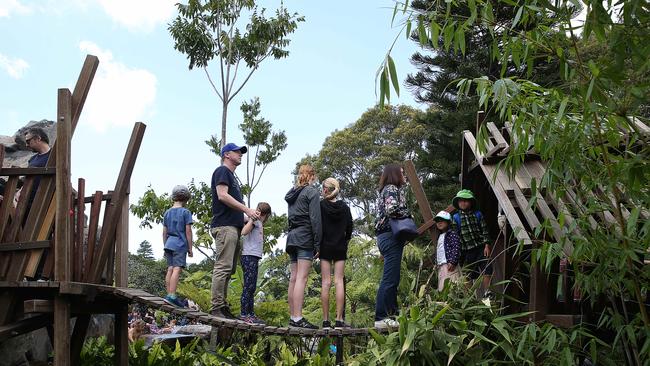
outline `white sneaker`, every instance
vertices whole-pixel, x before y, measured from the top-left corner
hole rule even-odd
[[[374,326],[375,328],[382,329],[395,328],[399,328],[399,322],[393,319],[390,318],[386,318],[381,320],[375,321]]]

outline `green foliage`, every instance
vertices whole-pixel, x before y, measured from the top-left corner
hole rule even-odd
[[[287,139],[284,131],[272,132],[272,123],[259,116],[261,107],[259,100],[257,97],[249,102],[242,103],[241,109],[243,113],[243,121],[239,126],[249,151],[246,155],[246,182],[242,187],[242,194],[246,196],[248,206],[251,207],[251,195],[260,182],[262,176],[269,164],[276,160],[282,152],[287,146]]]
[[[575,285],[601,316],[597,322],[601,332],[614,334],[612,358],[624,354],[626,364],[641,364],[650,357],[650,318],[647,312],[645,294],[650,278],[650,268],[643,264],[650,246],[647,208],[650,204],[650,193],[646,183],[650,177],[648,134],[638,122],[648,123],[648,102],[650,95],[650,46],[650,9],[636,1],[609,2],[571,1],[546,2],[533,0],[514,2],[479,0],[436,2],[428,11],[409,14],[409,21],[417,22],[418,33],[425,33],[420,42],[460,54],[467,51],[465,32],[472,27],[483,27],[491,37],[485,47],[492,62],[499,66],[498,74],[461,77],[452,86],[460,96],[474,98],[478,107],[489,111],[502,122],[512,123],[511,152],[502,164],[511,175],[521,167],[525,154],[532,150],[541,156],[547,165],[546,174],[538,181],[533,181],[533,194],[541,193],[551,200],[560,199],[575,203],[559,208],[557,225],[547,220],[533,233],[540,246],[532,252],[532,260],[550,273],[559,259],[567,259],[575,274]],[[540,59],[559,66],[561,82],[545,84],[533,81]],[[514,16],[506,24],[500,24],[496,12],[505,2]],[[485,134],[481,132],[478,147],[485,149]],[[584,23],[576,19],[579,9],[583,9]]]
[[[165,260],[155,260],[147,259],[138,255],[129,254],[128,259],[128,286],[132,288],[138,288],[155,295],[164,296],[165,292],[165,278],[167,270],[167,265]]]
[[[586,329],[576,328],[566,332],[549,324],[541,325],[517,321],[526,317],[527,313],[503,315],[501,310],[487,300],[479,301],[465,284],[453,284],[440,293],[420,296],[399,318],[400,330],[383,336],[372,331],[372,340],[364,352],[349,359],[347,363],[351,365],[477,365],[481,364],[532,365],[578,365],[584,357],[589,356],[594,363],[613,365],[618,363],[609,353],[609,346],[591,335]]]
[[[200,310],[207,313],[211,308],[211,291],[212,275],[211,271],[198,270],[193,272],[187,271],[186,274],[179,283],[177,289],[178,293],[185,297],[193,300],[198,305]]]
[[[226,143],[226,125],[228,104],[242,89],[264,60],[271,57],[277,60],[289,56],[288,48],[290,41],[287,36],[295,31],[299,22],[305,21],[298,13],[290,14],[283,5],[275,11],[275,17],[265,17],[265,9],[259,10],[254,0],[190,0],[185,4],[177,3],[179,15],[169,25],[169,31],[174,41],[174,48],[188,57],[190,70],[196,67],[203,68],[215,92],[222,102],[221,146]],[[221,89],[217,88],[210,77],[207,67],[217,57],[221,79]],[[237,80],[240,63],[247,66],[247,70],[241,70],[245,77]]]
[[[237,365],[234,361],[234,356],[229,349],[219,349],[214,353],[208,352],[205,344],[202,344],[200,338],[196,338],[191,342],[182,348],[178,342],[172,348],[163,343],[157,342],[153,344],[150,348],[145,348],[144,341],[139,340],[131,344],[129,348],[129,365],[136,366],[165,366],[169,365],[198,366]]]
[[[88,338],[84,343],[80,355],[80,359],[81,365],[104,366],[110,366],[114,364],[114,359],[115,347],[107,342],[106,336],[97,338]]]
[[[384,165],[414,158],[422,148],[426,131],[419,119],[421,112],[408,106],[398,106],[394,107],[374,107],[366,111],[356,122],[341,130],[334,131],[324,142],[321,149],[316,155],[303,158],[298,164],[311,163],[315,168],[320,179],[333,177],[340,181],[342,197],[350,202],[351,206],[361,212],[363,225],[357,226],[357,230],[362,230],[366,233],[371,233],[372,217],[376,201],[378,180]]]
[[[214,352],[208,351],[206,343],[197,338],[182,348],[178,342],[172,347],[158,341],[150,347],[146,348],[143,340],[139,340],[129,345],[129,365],[136,366],[165,366],[169,365],[192,366],[243,365],[260,366],[269,364],[278,365],[330,366],[335,364],[334,356],[329,353],[329,342],[325,340],[321,341],[313,354],[305,351],[301,345],[284,342],[281,337],[266,337],[246,347],[219,348]],[[82,349],[80,366],[106,366],[114,364],[114,346],[107,343],[106,338],[102,337],[95,339],[87,339]]]

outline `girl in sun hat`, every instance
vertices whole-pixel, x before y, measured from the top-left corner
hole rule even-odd
[[[438,290],[442,292],[446,280],[448,279],[454,282],[458,281],[460,277],[459,263],[460,257],[460,239],[457,232],[449,229],[452,219],[450,214],[445,211],[440,211],[435,217],[436,227],[440,232],[437,243],[436,257],[436,261],[438,273]]]

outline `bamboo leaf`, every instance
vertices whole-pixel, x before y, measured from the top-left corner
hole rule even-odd
[[[557,124],[560,122],[564,115],[565,110],[568,102],[568,97],[565,97],[562,101],[559,108],[558,113],[556,117],[555,122]]]
[[[393,60],[391,56],[389,54],[388,59],[388,64],[391,82],[396,93],[398,97],[400,92],[399,80],[397,74],[395,65]]]
[[[522,6],[523,7],[519,7],[512,24],[510,29],[514,29],[519,22],[522,16],[524,7]]]

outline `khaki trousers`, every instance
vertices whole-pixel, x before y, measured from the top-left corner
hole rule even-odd
[[[215,241],[215,259],[212,277],[211,294],[211,311],[223,308],[228,306],[227,297],[227,292],[230,279],[236,270],[236,265],[238,257],[241,251],[241,247],[239,241],[240,229],[233,226],[224,226],[211,229],[211,234]]]
[[[460,266],[457,265],[454,271],[449,272],[448,268],[448,264],[437,265],[438,271],[438,291],[442,291],[444,288],[445,281],[448,279],[453,282],[457,282],[460,278]]]

